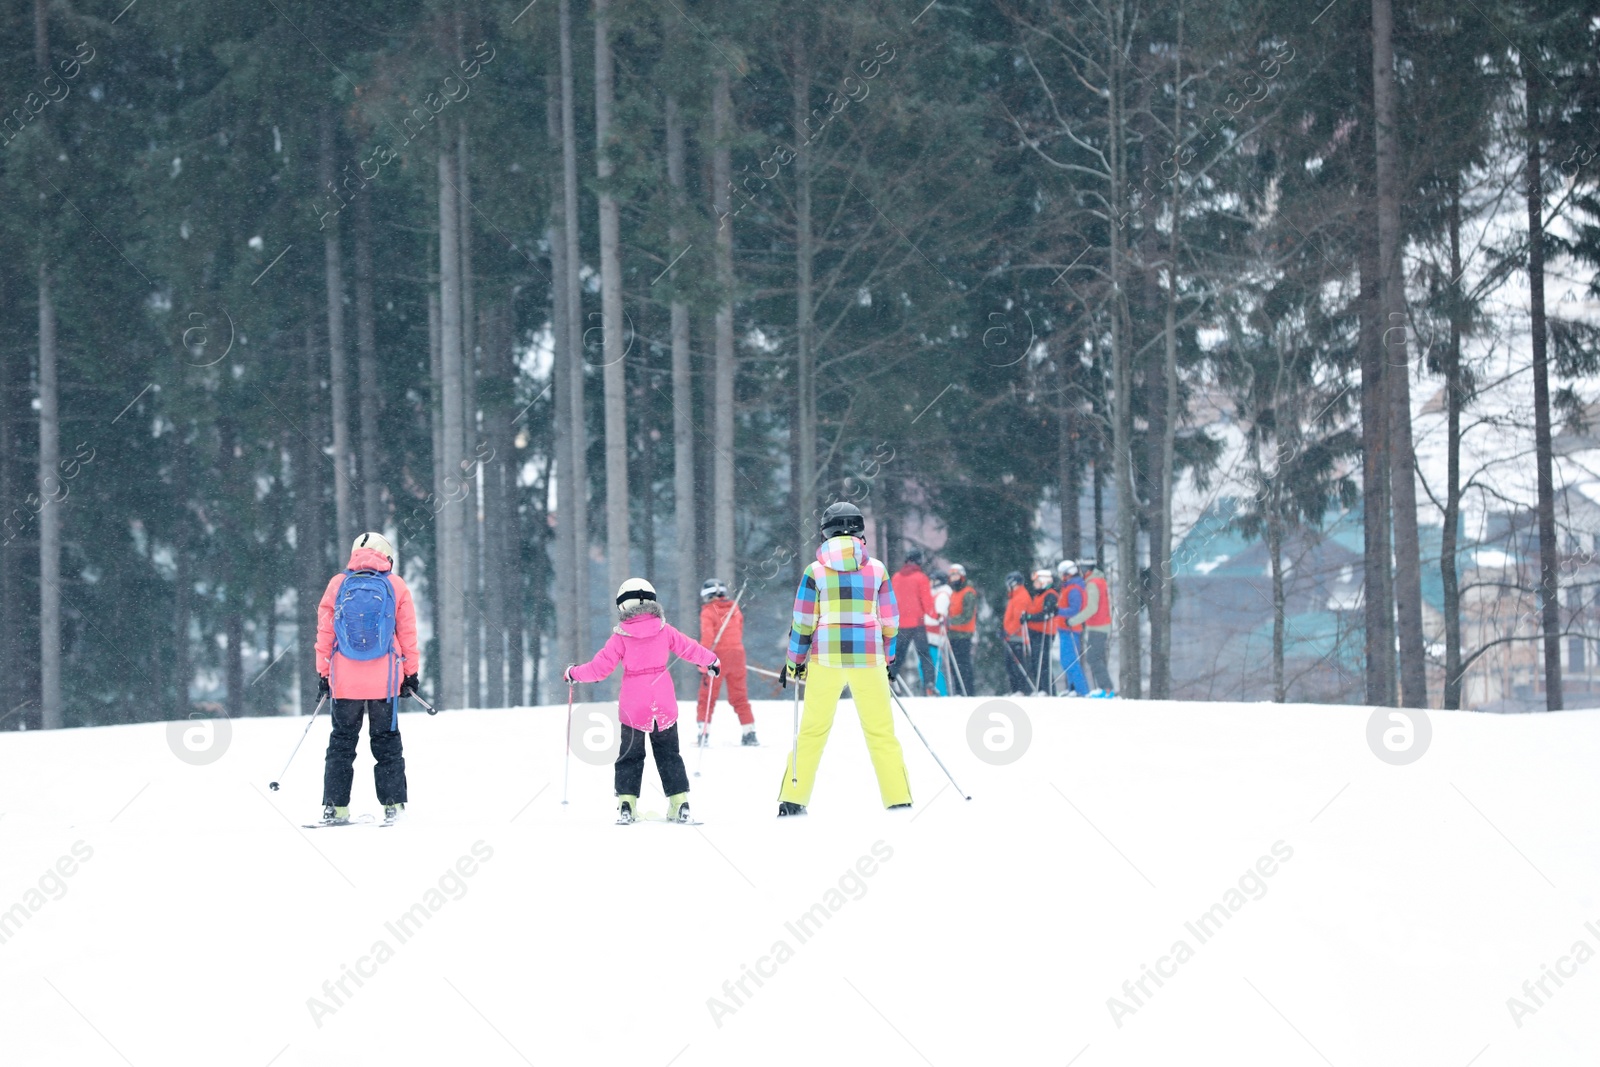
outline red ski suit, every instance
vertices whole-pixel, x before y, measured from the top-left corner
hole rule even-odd
[[[743,614],[735,603],[725,597],[716,597],[702,607],[700,617],[700,643],[714,652],[720,661],[721,673],[720,679],[703,674],[697,700],[697,722],[709,723],[723,679],[728,683],[728,697],[742,726],[753,725],[754,720],[747,693],[746,655],[743,643]]]

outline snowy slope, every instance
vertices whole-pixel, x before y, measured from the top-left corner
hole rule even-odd
[[[692,798],[704,827],[612,826],[610,770],[572,761],[571,805],[561,806],[563,707],[404,717],[414,812],[400,827],[301,831],[318,806],[324,720],[275,794],[265,788],[305,724],[292,718],[237,721],[226,754],[204,767],[174,757],[167,724],[0,736],[0,910],[23,906],[0,946],[0,1059],[10,1067],[41,1065],[675,1064],[1272,1064],[1580,1064],[1600,1059],[1600,960],[1567,958],[1579,941],[1600,952],[1600,712],[1512,716],[1433,713],[1432,748],[1409,767],[1383,764],[1367,747],[1368,708],[1024,701],[1032,745],[1010,766],[981,763],[965,740],[975,701],[916,701],[920,726],[974,800],[963,803],[900,720],[918,806],[909,814],[879,810],[858,725],[843,705],[808,819],[773,818],[791,718],[787,703],[757,704],[764,748],[741,749],[726,709]],[[1518,1027],[1506,1005],[1546,965],[1570,973]],[[322,987],[350,966],[368,974],[335,1004]],[[366,755],[357,765],[356,810],[376,810]],[[1220,904],[1203,941],[1188,927]],[[406,939],[390,927],[420,903]],[[792,925],[819,904],[808,935]],[[311,997],[336,1009],[313,1016]]]

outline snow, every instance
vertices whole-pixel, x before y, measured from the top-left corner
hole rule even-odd
[[[570,805],[561,806],[563,707],[403,716],[413,808],[400,826],[301,831],[317,814],[326,719],[319,719],[277,794],[266,788],[304,728],[304,719],[237,720],[221,758],[197,767],[173,755],[190,722],[0,735],[0,910],[0,984],[6,1064],[626,1064],[1080,1064],[1237,1063],[1286,1065],[1592,1063],[1600,1049],[1600,962],[1571,955],[1577,942],[1600,949],[1600,712],[1502,716],[1431,712],[1432,744],[1416,763],[1392,767],[1367,747],[1370,708],[1018,700],[1033,735],[1021,759],[999,767],[978,759],[966,736],[980,699],[909,701],[923,731],[973,800],[963,803],[897,713],[918,806],[911,813],[881,811],[851,705],[843,703],[807,818],[774,818],[792,718],[788,702],[757,702],[762,748],[739,748],[736,723],[724,707],[692,798],[703,827],[613,826],[610,768],[571,761]],[[357,763],[354,809],[376,814],[368,756]],[[1567,972],[1535,1005],[1522,987],[1549,966]],[[323,988],[348,966],[367,972],[336,1004]],[[1188,928],[1219,903],[1227,916],[1203,941]],[[789,927],[819,903],[826,914],[803,940]],[[1168,975],[1131,997],[1146,964]],[[746,965],[768,974],[733,1000]],[[651,766],[643,807],[664,810]],[[421,909],[404,941],[390,928],[418,904]],[[1511,996],[1537,1009],[1512,1019]],[[314,1018],[311,997],[334,1009]]]

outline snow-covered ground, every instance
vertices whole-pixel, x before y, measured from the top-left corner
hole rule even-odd
[[[880,811],[858,724],[843,705],[807,819],[774,819],[791,718],[787,703],[757,704],[763,748],[743,749],[725,707],[692,797],[703,827],[613,826],[610,769],[572,760],[569,806],[561,806],[564,707],[404,716],[413,809],[401,826],[301,831],[317,812],[326,721],[319,721],[278,793],[266,789],[305,724],[292,718],[235,721],[223,756],[201,767],[175,757],[169,724],[0,735],[0,1056],[9,1065],[594,1064],[657,1067],[711,1064],[1053,1064],[1490,1065],[1596,1063],[1600,1044],[1600,712],[1502,717],[1433,712],[1431,747],[1416,763],[1393,767],[1368,749],[1369,708],[1019,700],[1032,732],[1025,754],[1006,766],[980,761],[967,737],[978,700],[912,701],[923,731],[973,800],[964,803],[899,719],[918,806],[907,814]],[[375,813],[368,756],[357,763],[355,810]],[[980,720],[993,745],[1005,746],[1004,723]],[[664,806],[652,784],[643,806]]]

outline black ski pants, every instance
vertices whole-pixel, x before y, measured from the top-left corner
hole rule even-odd
[[[909,651],[914,651],[917,656],[923,684],[930,687],[934,677],[934,672],[927,634],[923,626],[901,628],[897,636],[894,660],[889,667],[889,677],[893,681],[906,666],[906,656]]]
[[[619,753],[615,765],[614,783],[616,795],[637,797],[640,793],[648,737],[664,792],[668,797],[689,791],[689,780],[680,752],[677,725],[675,721],[672,726],[649,733],[619,723],[621,736]]]
[[[1027,664],[1029,676],[1030,690],[1040,695],[1054,695],[1055,658],[1051,655],[1054,639],[1052,634],[1030,630],[1028,651],[1029,655]]]
[[[374,779],[378,801],[385,805],[407,803],[407,785],[401,736],[398,729],[391,730],[392,708],[388,699],[359,700],[335,699],[331,709],[332,731],[326,752],[323,803],[346,807],[350,800],[353,778],[353,767],[360,738],[363,713],[369,720],[369,745],[375,762]]]
[[[1021,640],[1003,639],[1001,644],[1004,651],[1006,674],[1008,682],[1008,693],[1019,693],[1030,694],[1034,691],[1031,679],[1027,673],[1027,651]]]
[[[1108,660],[1110,629],[1087,629],[1085,633],[1086,639],[1086,656],[1093,678],[1093,686],[1109,691],[1115,691]]]
[[[946,670],[946,688],[950,696],[960,695],[967,696],[974,694],[976,685],[972,656],[973,635],[950,633],[948,637],[950,654],[956,667],[955,671]]]

